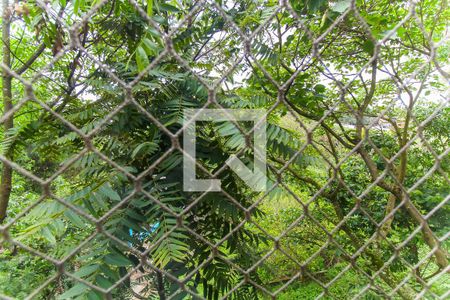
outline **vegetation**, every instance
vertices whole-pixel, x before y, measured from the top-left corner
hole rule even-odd
[[[450,14],[446,1],[326,0],[285,1],[265,0],[222,1],[160,0],[50,0],[2,1],[2,100],[0,216],[0,296],[22,299],[32,294],[38,299],[219,299],[271,299],[271,292],[279,299],[351,299],[358,296],[367,299],[404,299],[445,297],[448,292],[448,220],[450,111],[448,107],[448,21]],[[231,154],[239,153],[240,159],[252,169],[251,131],[253,124],[224,122],[197,124],[198,176],[206,178],[215,173],[222,182],[223,192],[183,192],[183,157],[181,146],[184,108],[264,108],[267,109],[268,192],[253,192],[230,168],[222,168]]]

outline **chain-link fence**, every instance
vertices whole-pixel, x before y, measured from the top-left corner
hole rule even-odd
[[[448,206],[450,181],[448,174],[448,35],[446,22],[449,12],[445,1],[183,1],[81,1],[3,1],[3,36],[3,140],[1,196],[0,299],[102,299],[329,299],[444,299],[448,297]],[[265,129],[264,177],[255,175],[258,160],[255,149],[260,142],[254,134],[262,124]],[[182,178],[189,171],[199,178],[220,180],[219,188],[192,189]],[[263,117],[254,121],[232,117],[233,111],[263,110]],[[196,128],[193,153],[185,151],[187,128]],[[239,177],[228,161],[232,154],[248,172]],[[211,108],[224,113],[212,118]],[[263,182],[264,190],[252,190]],[[203,114],[211,118],[193,120]]]

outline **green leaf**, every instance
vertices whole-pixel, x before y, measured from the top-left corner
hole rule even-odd
[[[373,42],[374,41],[368,40],[366,40],[363,44],[362,46],[363,50],[372,56],[374,54],[374,50],[375,46]]]
[[[100,292],[94,291],[90,291],[87,295],[87,299],[90,300],[100,300],[104,299],[102,295],[102,294],[98,293]]]
[[[159,8],[160,6],[161,11],[174,12],[176,13],[179,12],[181,11],[176,7],[172,5],[165,3],[160,3]]]
[[[320,9],[323,5],[323,4],[327,2],[327,0],[308,0],[307,5],[310,11],[313,12],[314,12]]]
[[[132,210],[127,210],[126,214],[132,218],[139,221],[144,222],[146,221],[146,218],[142,215]]]
[[[85,5],[85,0],[73,0],[73,8],[74,6],[73,10],[76,15],[79,15],[81,10],[83,10],[83,9]]]
[[[44,227],[42,230],[42,233],[45,239],[51,243],[53,245],[57,244],[56,243],[56,240],[54,236],[48,227]]]
[[[104,264],[103,263],[100,267],[101,272],[102,272],[106,278],[112,280],[110,281],[115,282],[118,281],[120,279],[120,275],[116,272],[114,271],[108,266]],[[98,279],[99,276],[95,277]]]
[[[96,4],[100,2],[100,0],[93,0],[91,6],[91,8],[95,6]]]
[[[78,14],[80,4],[81,0],[73,0],[73,10],[76,15]]]
[[[108,280],[102,276],[100,276],[100,275],[96,277],[96,279],[97,285],[105,289],[107,289],[112,286],[112,283]]]
[[[88,286],[85,285],[81,283],[78,283],[57,298],[59,299],[69,299],[73,298],[82,294],[87,290],[88,290]]]
[[[138,67],[138,71],[141,72],[149,65],[149,60],[147,54],[143,48],[142,46],[138,46],[138,47],[136,50],[136,62]]]
[[[60,219],[56,219],[50,226],[51,230],[53,230],[55,236],[60,236],[64,233],[65,229],[65,225],[63,221]]]
[[[134,230],[135,231],[139,232],[143,230],[139,225],[139,222],[137,222],[131,219],[130,220],[126,219],[123,219],[122,222],[122,224]],[[127,231],[126,235],[129,236],[129,234]]]
[[[142,42],[142,46],[147,54],[148,55],[153,55],[156,53],[158,53],[159,49],[158,45],[154,42],[147,38],[143,38]]]
[[[105,256],[104,261],[108,264],[114,265],[116,266],[120,266],[125,267],[123,266],[128,266],[132,265],[132,262],[126,257],[125,256],[118,253],[112,253]]]
[[[66,210],[66,211],[64,214],[66,217],[78,227],[80,228],[84,228],[85,227],[85,223],[77,214],[70,210]]]
[[[316,84],[318,85],[314,86],[314,90],[318,93],[322,93],[325,92],[326,88],[325,86],[321,84]]]
[[[146,150],[149,154],[153,154],[158,148],[158,146],[156,143],[152,142],[144,142],[137,146],[133,151],[131,155],[132,159],[134,159],[138,154],[144,150]]]
[[[100,194],[107,197],[112,200],[118,201],[122,200],[121,199],[120,195],[109,186],[109,184],[104,184],[98,190]]]
[[[343,0],[336,2],[331,8],[331,10],[336,11],[334,12],[342,13],[349,8],[351,4],[351,0]]]
[[[79,269],[74,273],[72,274],[74,275],[81,278],[81,277],[85,277],[92,274],[93,273],[99,269],[99,265],[95,264],[94,265],[90,265],[84,266]]]
[[[147,15],[151,17],[153,14],[153,0],[147,0]]]

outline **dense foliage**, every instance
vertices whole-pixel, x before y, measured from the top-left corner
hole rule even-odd
[[[4,3],[3,10],[2,181],[0,187],[0,216],[3,227],[0,242],[0,295],[23,299],[35,291],[37,299],[166,299],[217,298],[244,299],[268,299],[275,291],[279,299],[314,299],[320,295],[337,299],[351,299],[362,292],[364,299],[396,298],[413,300],[425,287],[424,298],[444,295],[448,289],[448,244],[445,239],[450,227],[448,218],[450,110],[447,105],[449,42],[446,22],[450,15],[446,1],[324,0],[291,1],[280,8],[278,1],[169,1],[29,0]],[[213,173],[222,181],[223,192],[183,192],[182,133],[184,108],[258,108],[267,110],[268,192],[253,192],[230,168],[222,168],[231,154],[237,153],[251,169],[253,152],[245,135],[252,129],[252,123],[202,122],[197,124],[198,177],[208,178]]]

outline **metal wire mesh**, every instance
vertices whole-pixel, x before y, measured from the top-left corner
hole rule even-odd
[[[67,150],[75,153],[46,176],[40,177],[26,166],[8,156],[0,155],[3,166],[10,166],[17,175],[27,178],[42,190],[41,197],[8,217],[0,227],[2,247],[19,249],[54,265],[55,271],[30,294],[18,298],[41,298],[45,290],[56,285],[53,296],[65,292],[61,280],[84,286],[83,291],[94,291],[108,299],[114,298],[118,290],[126,288],[130,298],[148,298],[175,299],[179,297],[209,299],[213,296],[203,294],[191,286],[196,276],[212,263],[219,261],[238,274],[239,281],[217,297],[223,299],[237,297],[236,293],[246,285],[256,289],[255,297],[275,299],[296,281],[308,280],[318,284],[322,290],[314,297],[337,298],[331,291],[350,270],[356,272],[365,284],[348,298],[364,298],[372,291],[381,298],[418,298],[445,299],[449,293],[437,294],[430,286],[448,275],[449,265],[438,262],[449,258],[444,246],[449,233],[437,236],[429,222],[435,213],[444,207],[449,199],[447,193],[431,211],[420,210],[411,199],[422,184],[438,173],[444,185],[450,183],[448,173],[443,166],[450,150],[447,144],[440,154],[434,150],[431,142],[424,134],[424,128],[434,121],[448,106],[448,96],[423,118],[416,118],[411,105],[422,90],[414,90],[424,71],[437,74],[448,84],[448,76],[437,61],[437,49],[449,40],[433,41],[418,14],[419,1],[404,2],[409,9],[382,38],[376,37],[355,1],[341,1],[342,13],[319,35],[290,1],[281,1],[277,4],[258,3],[254,9],[270,8],[270,13],[251,31],[235,23],[232,7],[234,3],[220,3],[216,1],[197,1],[188,7],[180,20],[164,23],[148,15],[143,4],[133,0],[128,1],[144,22],[143,26],[157,32],[164,47],[139,73],[125,76],[107,63],[107,57],[88,48],[85,40],[98,12],[121,1],[94,1],[92,7],[78,17],[58,11],[47,2],[36,0],[36,5],[59,26],[58,30],[65,33],[67,43],[55,52],[51,60],[25,76],[2,63],[2,70],[23,86],[23,99],[14,98],[14,106],[0,118],[2,124],[18,114],[30,103],[74,134],[82,146]],[[266,166],[274,179],[267,191],[256,195],[250,203],[245,204],[224,188],[219,194],[242,212],[243,217],[236,226],[212,241],[196,231],[191,218],[192,210],[211,195],[210,191],[194,194],[180,210],[145,187],[150,177],[157,176],[159,166],[175,153],[185,154],[180,140],[190,122],[174,130],[136,99],[136,88],[148,74],[165,63],[169,59],[175,60],[183,71],[192,75],[207,93],[207,99],[202,108],[229,108],[217,96],[225,90],[224,83],[237,72],[260,75],[273,86],[259,88],[273,90],[273,102],[266,106],[266,117],[270,118],[277,110],[284,109],[304,140],[289,158],[271,157]],[[42,84],[42,79],[55,77],[55,66],[69,54],[81,60],[77,63],[98,69],[83,85],[94,85],[96,76],[107,78],[113,87],[121,90],[122,103],[111,103],[108,114],[101,116],[90,129],[75,121],[70,112],[55,108],[65,101],[63,94],[45,99],[42,93],[37,94],[35,86]],[[129,106],[149,120],[171,145],[143,170],[137,172],[113,160],[96,138]],[[14,235],[16,225],[40,206],[49,202],[60,203],[74,218],[88,224],[91,231],[76,247],[55,257],[34,248]],[[55,187],[61,175],[72,174],[75,165],[82,170],[89,155],[95,155],[114,176],[122,176],[131,188],[101,215],[95,216]],[[198,16],[209,14],[224,21],[226,29],[241,43],[235,53],[214,78],[205,76],[202,68],[176,49],[175,39],[189,39],[189,28]],[[280,22],[281,16],[294,20],[291,30],[301,31],[310,49],[300,57],[293,57],[289,79],[281,81],[261,61],[255,50],[255,40],[270,39],[273,22]],[[175,222],[169,226],[170,230],[142,243],[139,247],[120,237],[110,230],[109,220],[118,213],[122,213],[137,196],[149,199],[154,207],[172,217]],[[371,55],[359,69],[342,79],[324,58],[327,48],[341,41],[327,39],[350,15],[354,18],[373,47]],[[99,235],[115,243],[122,254],[139,258],[130,266],[122,266],[121,276],[109,285],[103,286],[76,273],[83,265],[77,258],[85,254],[87,248],[94,252]],[[397,31],[410,21],[431,47],[421,66],[406,78],[401,78],[389,64],[383,52]],[[209,249],[209,255],[182,276],[155,263],[154,251],[180,230],[186,236]],[[306,71],[317,67],[328,82],[326,87],[333,87],[336,98],[317,119],[304,107],[295,104],[288,92]],[[274,190],[282,190],[302,212],[275,236],[253,214]],[[266,251],[256,258],[249,258],[246,266],[227,256],[222,247],[234,235],[249,226],[267,239]],[[401,121],[390,119],[389,112],[403,109],[414,126],[414,132],[404,136],[402,147],[396,154],[386,157],[386,152],[370,133],[387,123],[394,122],[388,130],[397,130]],[[419,144],[434,159],[433,167],[423,172],[418,181],[407,183],[396,172],[399,160]],[[275,288],[268,283],[257,280],[254,275],[276,252],[297,270],[289,275]],[[306,258],[297,256],[283,243],[295,228],[311,228],[322,237],[317,248]],[[330,173],[323,182],[311,181],[293,168],[294,161],[313,150]],[[381,72],[397,89],[375,116],[370,114],[368,108],[378,81],[375,76]],[[338,191],[344,191],[354,202],[331,221],[316,213],[319,198],[331,199],[331,206],[339,206]],[[363,161],[370,181],[355,189],[342,174],[344,166],[350,164],[357,157]],[[325,281],[320,274],[327,272],[326,268],[317,270],[316,263],[330,247],[337,250],[343,264],[341,270]],[[385,237],[384,233],[401,210],[413,220],[406,239],[397,240]],[[378,189],[386,190],[393,200],[382,216],[375,216],[365,202]],[[411,263],[402,252],[413,239],[424,239],[429,250],[415,263]],[[363,216],[368,225],[375,228],[368,238],[360,239],[349,227],[356,214]],[[240,155],[252,149],[251,135],[254,130],[233,122],[248,143],[236,153]],[[200,162],[194,161],[207,178],[219,178],[228,167],[219,166],[213,171]],[[420,276],[420,270],[431,261],[439,265],[437,272],[429,279]],[[354,85],[363,82],[365,93],[357,107],[352,101]],[[305,193],[293,188],[287,175],[309,185],[309,197],[305,199]],[[228,49],[209,49],[207,43],[197,53],[206,59]],[[389,270],[394,264],[400,265],[408,271],[403,278],[392,278]],[[82,94],[81,87],[69,83],[67,101]],[[317,138],[318,132],[330,140],[331,154],[326,152]],[[170,282],[174,290],[160,292],[157,280]],[[340,115],[344,109],[352,116],[352,124],[344,124]],[[362,256],[376,266],[370,272],[361,262]],[[345,126],[355,129],[359,137],[348,137]],[[372,155],[378,156],[382,168],[373,164]],[[88,74],[81,72],[71,75],[79,80]],[[0,295],[0,299],[13,299],[16,295]],[[353,249],[341,244],[349,239]],[[336,136],[333,126],[343,129]],[[115,17],[109,13],[102,22]],[[332,147],[340,147],[338,156]]]

